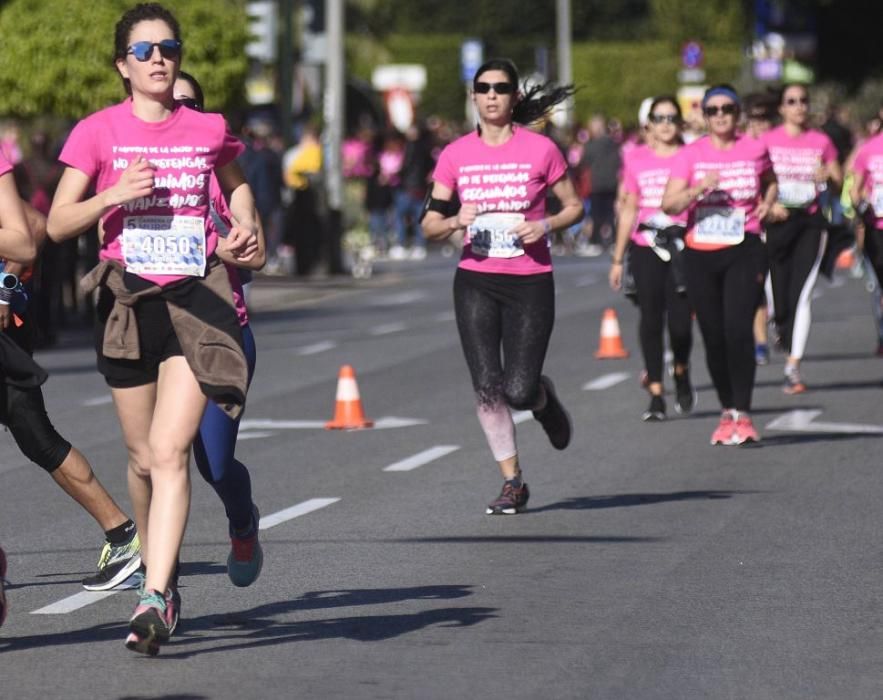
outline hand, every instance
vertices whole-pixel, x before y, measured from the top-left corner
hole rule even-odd
[[[224,253],[228,254],[235,264],[240,263],[246,263],[252,260],[258,254],[258,240],[256,232],[250,228],[238,225],[231,226],[230,232],[226,238],[219,239],[219,249],[223,249]]]
[[[509,231],[514,235],[521,240],[522,244],[531,244],[543,239],[545,232],[545,228],[543,221],[524,221]]]
[[[769,209],[767,216],[767,219],[772,222],[778,222],[785,221],[789,216],[788,208],[779,203],[774,203]],[[760,217],[760,207],[758,210],[758,214]]]
[[[155,166],[139,154],[123,172],[116,184],[106,191],[107,203],[111,206],[116,206],[127,203],[152,194],[154,189]]]
[[[11,307],[7,304],[0,304],[0,331],[5,331],[9,326],[12,316]]]
[[[611,289],[618,291],[622,288],[623,265],[621,264],[612,263],[609,271],[608,278]]]
[[[716,170],[706,173],[706,174],[700,184],[702,189],[700,196],[716,189],[719,183],[719,174]]]
[[[466,228],[474,222],[478,214],[478,206],[474,204],[463,204],[458,213],[456,218],[457,228]]]
[[[757,205],[757,207],[754,211],[759,221],[765,221],[768,219],[771,221],[780,221],[780,219],[774,219],[770,214],[772,207],[776,205],[771,205],[764,201]],[[786,217],[787,219],[787,212]]]
[[[823,165],[819,165],[814,174],[814,180],[817,185],[823,185],[827,183],[829,179],[829,172],[827,166]]]

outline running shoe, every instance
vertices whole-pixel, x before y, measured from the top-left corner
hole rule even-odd
[[[562,451],[569,445],[572,433],[572,423],[568,413],[558,398],[553,384],[549,377],[543,375],[540,380],[545,389],[547,400],[546,406],[541,411],[533,411],[534,418],[540,422],[554,448]]]
[[[740,445],[753,442],[759,442],[760,438],[751,420],[750,416],[746,413],[740,412],[737,416],[730,444],[736,445]]]
[[[159,652],[160,645],[167,642],[171,633],[169,628],[168,607],[165,597],[156,591],[148,589],[142,593],[129,623],[130,631],[125,643],[128,649],[152,656],[156,656]]]
[[[7,607],[4,587],[6,582],[5,580],[7,565],[5,553],[1,547],[0,549],[0,625],[1,627],[6,618],[7,612]]]
[[[258,507],[253,505],[253,517],[251,531],[244,535],[237,535],[230,527],[231,550],[227,560],[227,574],[232,583],[238,587],[248,587],[259,577],[262,568],[263,558],[262,549],[258,537],[260,518]]]
[[[97,573],[86,578],[82,582],[84,589],[92,591],[103,591],[111,589],[121,584],[139,569],[141,563],[140,550],[140,540],[136,532],[128,543],[120,545],[112,545],[109,541],[105,541],[99,558]]]
[[[501,492],[497,499],[490,503],[486,509],[486,514],[491,515],[497,515],[504,514],[508,515],[515,514],[523,510],[527,503],[530,495],[528,487],[526,483],[522,482],[521,486],[516,488],[509,480],[505,481]]]
[[[794,395],[803,393],[808,389],[802,381],[798,368],[786,368],[783,385],[783,393],[790,395]]]
[[[713,433],[710,441],[711,445],[726,445],[733,444],[732,441],[735,431],[736,424],[734,418],[734,411],[730,409],[724,409],[721,414],[720,421]]]
[[[666,410],[664,398],[660,395],[651,395],[650,403],[647,409],[642,415],[642,420],[646,422],[657,421],[664,421],[666,418]]]
[[[691,414],[697,403],[699,395],[691,383],[688,369],[684,368],[683,372],[679,376],[676,372],[674,375],[675,389],[675,411],[681,415]]]
[[[768,344],[757,344],[755,348],[755,360],[757,365],[762,366],[768,365],[770,361],[770,352]]]
[[[179,621],[181,608],[181,597],[178,589],[177,572],[165,593],[166,609],[165,620],[168,627],[170,636],[173,634]]]

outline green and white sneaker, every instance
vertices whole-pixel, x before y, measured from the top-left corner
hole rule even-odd
[[[98,562],[98,569],[95,574],[84,579],[82,585],[86,590],[95,591],[103,591],[112,589],[127,580],[133,573],[137,571],[141,564],[139,536],[136,532],[128,543],[116,546],[107,541],[104,544]]]

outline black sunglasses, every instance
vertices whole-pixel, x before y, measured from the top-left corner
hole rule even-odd
[[[728,103],[721,106],[707,106],[702,109],[705,116],[710,117],[716,116],[719,112],[725,115],[734,115],[738,110],[736,103]]]
[[[197,111],[202,112],[203,108],[201,104],[194,98],[188,97],[180,98],[176,100],[178,104]]]
[[[785,105],[792,106],[797,104],[808,105],[809,101],[808,97],[803,97],[799,98],[789,98],[785,100]]]
[[[680,121],[679,117],[675,114],[652,114],[648,116],[650,122],[656,124],[666,123],[671,124],[678,124]]]
[[[512,94],[514,91],[514,87],[512,83],[508,82],[498,82],[494,83],[482,82],[476,82],[474,88],[475,93],[486,94],[492,89],[498,94],[502,95],[507,94]]]
[[[138,62],[146,62],[152,57],[154,48],[158,48],[162,57],[171,60],[176,60],[180,57],[182,49],[182,42],[172,39],[169,39],[158,42],[152,42],[144,41],[134,43],[127,48],[127,53],[133,55]]]

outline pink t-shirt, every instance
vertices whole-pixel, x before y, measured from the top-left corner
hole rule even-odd
[[[0,176],[12,171],[13,167],[1,152],[0,154]]]
[[[883,134],[868,139],[859,149],[854,160],[853,171],[864,179],[864,194],[872,206],[876,220],[876,229],[883,229]]]
[[[90,115],[77,124],[68,138],[59,158],[63,163],[82,172],[91,178],[97,192],[102,192],[115,184],[131,161],[141,155],[156,166],[154,194],[116,207],[102,217],[104,237],[99,257],[124,263],[129,271],[161,286],[192,276],[200,276],[199,267],[215,251],[218,233],[207,226],[210,177],[214,169],[231,163],[245,148],[229,131],[223,117],[219,114],[203,113],[179,106],[162,122],[146,122],[134,116],[130,99]],[[125,256],[122,244],[124,238],[127,242]]]
[[[717,149],[709,136],[702,137],[680,150],[672,165],[670,178],[686,180],[689,187],[699,185],[710,171],[718,172],[718,187],[688,208],[686,245],[701,250],[715,250],[740,243],[745,234],[760,235],[761,227],[756,211],[762,199],[761,179],[772,167],[765,144],[746,135],[739,135],[728,149]]]
[[[228,234],[231,226],[232,215],[215,174],[213,172],[210,179],[209,192],[215,213],[219,216],[226,229],[225,231],[219,231],[213,215],[207,221],[207,227],[213,230],[219,236]],[[225,263],[233,295],[235,309],[241,326],[247,325],[249,321],[242,282],[239,272],[239,268]]]
[[[455,191],[462,204],[478,204],[479,218],[467,234],[459,267],[480,272],[526,275],[552,271],[548,238],[523,246],[506,232],[514,227],[519,219],[530,221],[542,219],[546,214],[546,190],[567,174],[567,165],[559,149],[551,140],[524,127],[516,126],[512,137],[501,146],[486,145],[474,131],[453,141],[441,153],[432,179]]]
[[[816,173],[821,165],[831,163],[837,159],[836,149],[828,136],[819,130],[808,130],[796,136],[791,136],[782,125],[761,135],[759,139],[766,144],[777,179],[779,192],[778,201],[786,207],[807,209],[811,214],[819,209],[818,200],[819,192],[815,179]]]
[[[672,166],[677,153],[665,156],[659,155],[648,146],[636,146],[623,153],[623,174],[622,187],[624,192],[636,195],[638,202],[638,212],[631,236],[631,240],[635,245],[648,246],[648,242],[643,232],[638,230],[639,224],[645,223],[660,227],[678,224],[684,225],[687,220],[687,212],[672,216],[664,214],[661,210],[662,199]]]

